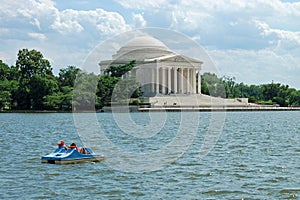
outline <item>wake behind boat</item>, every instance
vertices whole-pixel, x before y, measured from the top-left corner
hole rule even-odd
[[[64,144],[60,143],[59,145],[58,143],[58,147],[54,152],[40,158],[42,163],[59,164],[71,164],[85,162],[99,162],[104,160],[105,158],[104,156],[95,154],[90,148],[84,147],[80,148],[80,151],[79,150],[76,146],[71,146],[68,148],[65,147]]]

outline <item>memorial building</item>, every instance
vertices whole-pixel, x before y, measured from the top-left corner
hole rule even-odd
[[[133,60],[136,60],[136,68],[124,76],[134,76],[141,85],[144,96],[168,95],[173,94],[201,94],[201,87],[197,87],[201,85],[200,69],[201,70],[202,61],[172,52],[166,45],[156,38],[147,35],[145,36],[140,36],[133,39],[128,42],[122,47],[112,56],[112,60],[100,61],[100,70],[102,74],[105,69],[111,65],[117,66],[126,64]]]
[[[132,39],[123,46],[113,55],[111,60],[106,60],[99,62],[101,75],[110,66],[116,66],[128,64],[132,60],[136,60],[136,65],[135,69],[124,75],[123,78],[128,77],[135,77],[138,83],[140,83],[143,95],[151,105],[151,108],[160,107],[168,108],[169,106],[172,109],[179,106],[182,108],[191,108],[191,109],[216,107],[224,109],[227,107],[240,107],[249,106],[247,98],[241,98],[227,99],[201,94],[201,72],[203,61],[183,55],[175,53],[169,49],[166,45],[159,40],[148,35],[144,35]]]

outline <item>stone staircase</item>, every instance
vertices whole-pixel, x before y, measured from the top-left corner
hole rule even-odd
[[[151,105],[151,107],[200,107],[220,107],[224,106],[229,107],[234,107],[249,106],[248,99],[246,98],[241,98],[227,99],[218,97],[214,97],[202,94],[191,94],[187,95],[160,95],[153,97],[149,97],[149,101]]]

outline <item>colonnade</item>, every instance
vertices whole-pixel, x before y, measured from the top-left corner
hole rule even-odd
[[[143,85],[148,85],[144,87],[145,93],[166,94],[201,94],[201,83],[200,68],[190,67],[181,68],[183,67],[177,67],[163,66],[165,67],[142,68],[140,72],[141,78],[142,79],[138,81]],[[200,87],[197,88],[197,80]],[[196,76],[198,76],[197,78],[196,80]]]

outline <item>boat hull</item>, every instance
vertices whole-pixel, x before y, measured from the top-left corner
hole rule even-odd
[[[79,152],[75,149],[72,149],[66,150],[62,148],[59,148],[54,151],[54,152],[47,155],[41,157],[41,163],[58,164],[72,164],[86,162],[99,162],[104,160],[105,158],[104,156],[98,155],[93,153],[91,149],[87,148],[86,149],[86,153],[84,154]]]
[[[62,160],[48,159],[43,159],[42,158],[41,163],[58,164],[72,164],[88,162],[99,162],[104,160],[105,158],[101,156],[99,157],[87,158],[75,159],[65,160],[67,159]]]

